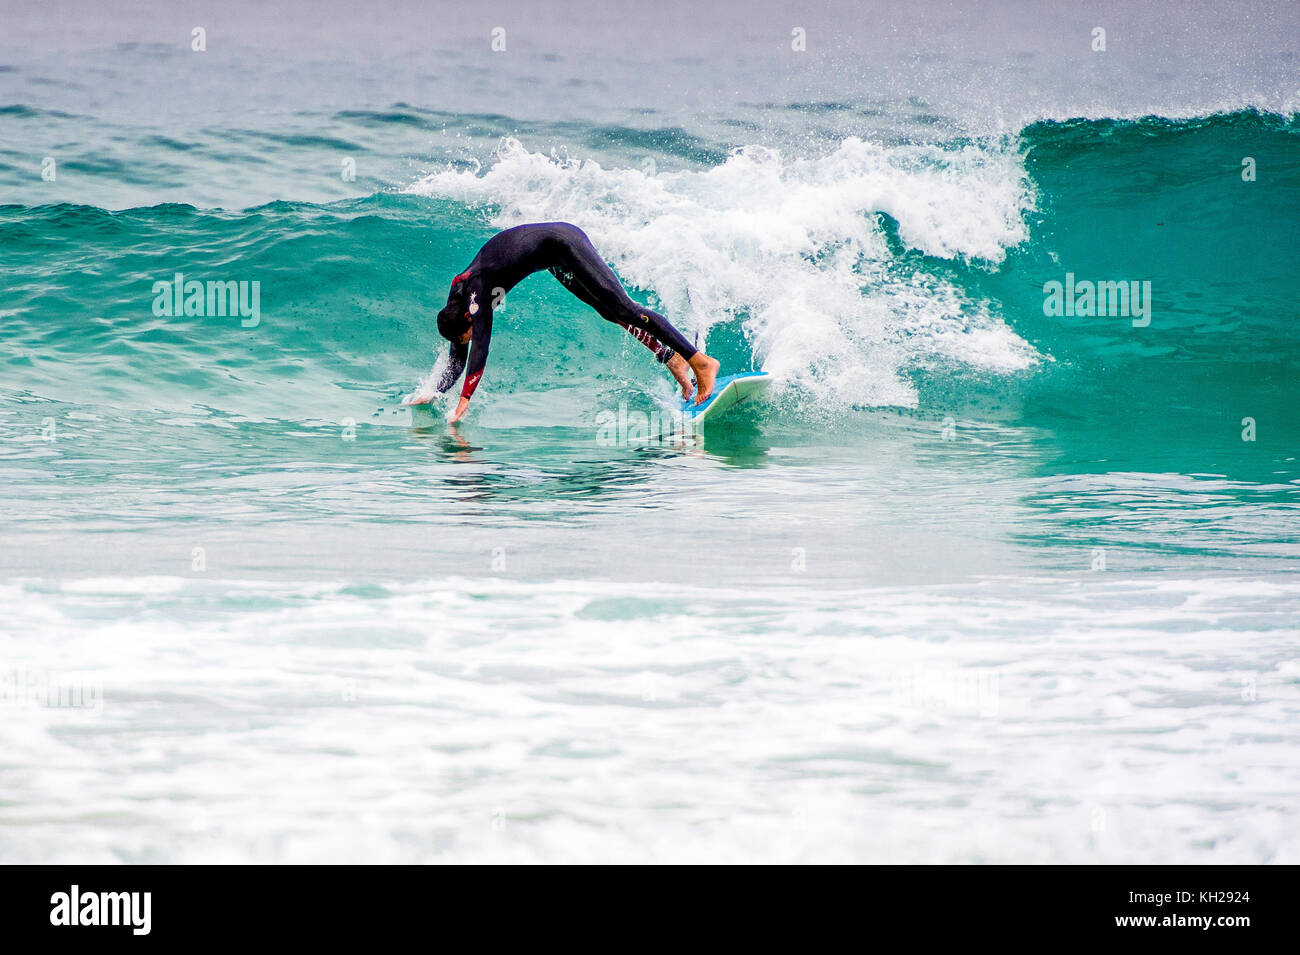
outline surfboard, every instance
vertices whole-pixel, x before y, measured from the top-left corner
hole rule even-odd
[[[735,406],[760,395],[766,390],[771,380],[767,372],[751,372],[722,377],[715,380],[714,391],[708,400],[700,405],[695,405],[691,399],[683,400],[681,409],[684,417],[695,423],[702,423],[716,419]]]

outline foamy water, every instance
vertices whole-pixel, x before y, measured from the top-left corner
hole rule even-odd
[[[7,861],[313,862],[370,861],[650,861],[1297,862],[1300,851],[1292,821],[1299,667],[1294,656],[1300,586],[1246,578],[1133,582],[1026,579],[947,587],[840,589],[811,604],[799,588],[754,591],[677,587],[670,602],[656,586],[453,579],[368,588],[163,579],[88,581],[53,593],[21,586],[4,594],[17,616],[7,660],[29,676],[75,657],[83,672],[55,678],[102,687],[102,713],[16,704],[5,711],[9,771],[21,770],[0,840]],[[265,606],[235,614],[213,612],[233,601]],[[183,609],[185,630],[156,621]]]
[[[628,283],[654,290],[662,307],[690,332],[705,336],[715,323],[737,322],[753,341],[755,362],[787,385],[796,384],[835,404],[916,406],[918,396],[904,374],[922,363],[940,361],[1004,374],[1026,369],[1040,356],[991,312],[988,301],[972,301],[950,282],[894,265],[877,212],[891,216],[905,245],[928,255],[996,264],[1027,235],[1022,215],[1034,205],[1014,144],[991,148],[885,147],[851,138],[817,159],[785,159],[775,150],[757,147],[739,151],[717,167],[703,171],[659,172],[651,167],[606,170],[596,162],[531,153],[516,139],[505,140],[487,169],[434,172],[409,188],[412,193],[490,208],[497,229],[535,221],[571,221],[583,228]]]

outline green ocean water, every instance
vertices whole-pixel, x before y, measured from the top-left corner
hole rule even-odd
[[[835,60],[769,81],[761,46],[742,46],[729,77],[682,52],[680,87],[625,53],[583,60],[539,48],[490,75],[462,46],[430,68],[408,53],[360,66],[313,47],[270,60],[255,46],[213,51],[220,75],[157,38],[96,47],[81,60],[10,50],[0,76],[0,516],[0,644],[5,677],[0,857],[16,861],[628,861],[1296,861],[1298,544],[1300,123],[1274,100],[1161,111],[1165,100],[1202,101],[1152,70],[1145,108],[1054,108],[1080,80],[1049,60],[1019,60],[1045,101],[980,122],[939,96],[867,82]],[[762,367],[776,378],[770,399],[697,436],[601,434],[600,416],[666,415],[674,406],[668,380],[641,348],[542,275],[524,281],[497,314],[490,366],[463,425],[403,409],[444,351],[432,322],[450,280],[498,228],[547,219],[582,225],[636,298],[660,309],[733,371]],[[1125,315],[1048,315],[1045,285],[1076,281],[1150,283],[1149,324]],[[155,284],[185,280],[259,283],[257,316],[157,314]],[[915,77],[995,69],[990,61],[940,57]],[[1087,95],[1128,87],[1088,60]],[[48,689],[85,691],[95,706],[50,706]],[[988,86],[1014,101],[1016,71]]]
[[[1022,164],[1024,240],[999,250],[1001,261],[961,253],[964,223],[940,223],[955,235],[907,239],[909,224],[883,211],[859,211],[874,247],[857,249],[850,270],[866,299],[902,316],[877,339],[887,354],[876,360],[850,333],[837,344],[854,351],[853,375],[906,382],[901,400],[865,401],[816,367],[792,373],[762,418],[769,434],[790,431],[794,440],[843,444],[887,415],[907,431],[1003,429],[1019,429],[1046,471],[1098,469],[1213,474],[1284,487],[1292,480],[1299,422],[1292,392],[1297,356],[1293,323],[1300,175],[1295,121],[1265,114],[1239,113],[1197,119],[1039,123],[991,149]],[[445,282],[501,224],[520,217],[511,206],[530,184],[505,179],[505,206],[391,192],[327,203],[277,202],[234,213],[175,204],[112,211],[67,203],[3,206],[6,339],[10,424],[38,431],[45,418],[125,419],[143,430],[201,421],[195,451],[225,437],[218,428],[316,428],[333,435],[344,418],[357,422],[362,442],[409,438],[407,413],[396,407],[440,347],[429,318],[442,303]],[[491,389],[475,407],[482,426],[510,432],[546,425],[591,428],[595,412],[628,400],[650,411],[657,379],[620,338],[552,284],[534,277],[521,291],[493,357]],[[1095,281],[1150,282],[1151,315],[1145,328],[1123,316],[1045,316],[1044,285],[1068,274]],[[173,282],[176,272],[190,279],[260,281],[260,313],[256,328],[236,316],[155,316],[154,282]],[[780,316],[767,318],[739,295],[701,328],[728,368],[760,367]],[[966,356],[934,344],[972,331],[965,313],[997,324],[1028,345],[1035,359],[1021,368],[1001,354]],[[858,236],[804,236],[780,262],[792,282],[814,282]],[[941,289],[947,314],[918,316],[916,287]],[[622,256],[634,270],[662,252],[652,235],[641,250],[628,243]],[[1243,182],[1241,158],[1254,158],[1260,178]],[[611,182],[631,176],[654,185],[636,171],[600,170]],[[1243,440],[1243,418],[1256,420],[1254,441]],[[928,252],[951,238],[956,255]],[[799,334],[796,312],[780,333]],[[646,301],[660,301],[653,289],[634,289]],[[356,449],[337,441],[345,459]]]

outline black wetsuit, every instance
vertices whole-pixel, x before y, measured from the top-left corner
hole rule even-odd
[[[688,360],[698,352],[663,316],[633,301],[581,229],[566,222],[525,224],[498,233],[484,244],[468,268],[454,279],[447,305],[455,304],[472,322],[471,345],[452,343],[449,364],[437,386],[440,393],[448,390],[465,368],[466,376],[461,395],[469,399],[480,381],[489,353],[493,308],[509,290],[527,276],[546,268],[568,289],[607,320],[620,325],[654,352],[661,362],[667,362],[675,352]]]

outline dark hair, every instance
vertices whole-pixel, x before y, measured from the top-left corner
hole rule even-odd
[[[470,321],[463,310],[461,301],[452,301],[440,310],[437,317],[437,326],[439,334],[449,341],[456,342],[463,336],[470,326]]]
[[[437,325],[439,333],[446,339],[454,343],[464,336],[470,325],[467,310],[466,280],[471,273],[467,270],[453,278],[449,292],[446,305],[438,313]]]

